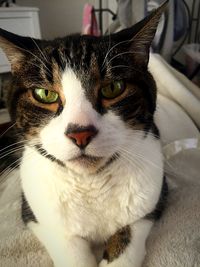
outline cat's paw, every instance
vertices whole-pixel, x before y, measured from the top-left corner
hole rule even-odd
[[[99,267],[105,267],[109,265],[107,264],[109,264],[107,260],[104,259],[100,262]]]
[[[108,261],[104,259],[104,260],[101,261],[99,265],[99,267],[125,267],[127,266],[123,264],[122,266],[120,262],[116,260],[111,262],[108,262]]]
[[[104,259],[100,262],[98,267],[132,267],[134,266],[133,263],[126,260],[120,258],[120,259],[115,260],[111,262],[108,262],[108,261]],[[136,266],[138,267],[138,265]]]

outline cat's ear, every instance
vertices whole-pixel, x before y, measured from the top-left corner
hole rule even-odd
[[[27,54],[31,52],[28,51],[31,49],[33,40],[29,37],[23,37],[7,31],[2,29],[0,29],[0,48],[2,48],[8,59],[11,64],[11,72],[13,73],[17,71],[21,65],[22,64],[23,64]]]
[[[162,14],[165,10],[168,4],[169,0],[163,3],[159,8],[154,11],[148,16],[133,26],[129,28],[116,33],[117,37],[121,40],[123,46],[127,40],[129,50],[132,54],[136,63],[141,64],[147,66],[149,58],[149,51],[150,47],[155,35],[157,28],[159,22]],[[128,47],[125,44],[124,47]]]

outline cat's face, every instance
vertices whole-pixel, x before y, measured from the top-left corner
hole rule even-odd
[[[0,35],[3,48],[11,62],[13,75],[13,84],[9,94],[10,110],[12,117],[16,122],[16,126],[29,145],[34,146],[37,151],[58,164],[68,167],[80,173],[94,173],[106,167],[119,157],[123,155],[123,151],[131,151],[149,132],[154,133],[153,115],[155,110],[156,98],[156,89],[154,81],[147,69],[149,47],[155,32],[155,28],[160,16],[161,10],[151,17],[132,28],[110,36],[96,38],[76,35],[52,41],[40,41],[29,38],[18,37],[9,33],[2,31]]]

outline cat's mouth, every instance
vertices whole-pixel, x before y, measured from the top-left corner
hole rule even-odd
[[[68,160],[68,161],[72,163],[76,163],[82,165],[86,165],[86,166],[90,165],[94,165],[93,166],[100,163],[102,161],[103,157],[99,157],[85,154],[80,154],[82,155],[79,155]]]
[[[90,155],[84,154],[79,155],[68,160],[68,162],[77,165],[75,166],[79,165],[81,167],[89,169],[93,169],[96,173],[98,173],[102,171],[119,158],[119,154],[118,153],[114,153],[110,158],[106,159],[103,157],[94,156]]]

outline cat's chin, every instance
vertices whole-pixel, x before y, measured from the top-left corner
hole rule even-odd
[[[99,173],[109,166],[111,164],[116,160],[119,158],[119,154],[117,152],[112,155],[112,156],[108,158],[104,157],[100,157],[88,155],[80,155],[70,159],[70,160],[67,161],[66,166],[68,167],[75,172],[81,174],[92,174]]]
[[[102,165],[105,160],[103,157],[99,157],[87,155],[83,154],[85,155],[80,155],[73,158],[69,160],[68,161],[66,165],[71,169],[74,170],[79,173],[85,172],[86,173],[94,173],[98,171],[98,170]]]
[[[71,163],[72,163],[80,165],[86,167],[99,165],[99,164],[103,159],[103,157],[92,156],[90,155],[82,154],[84,155],[80,155],[73,158],[68,161]]]

